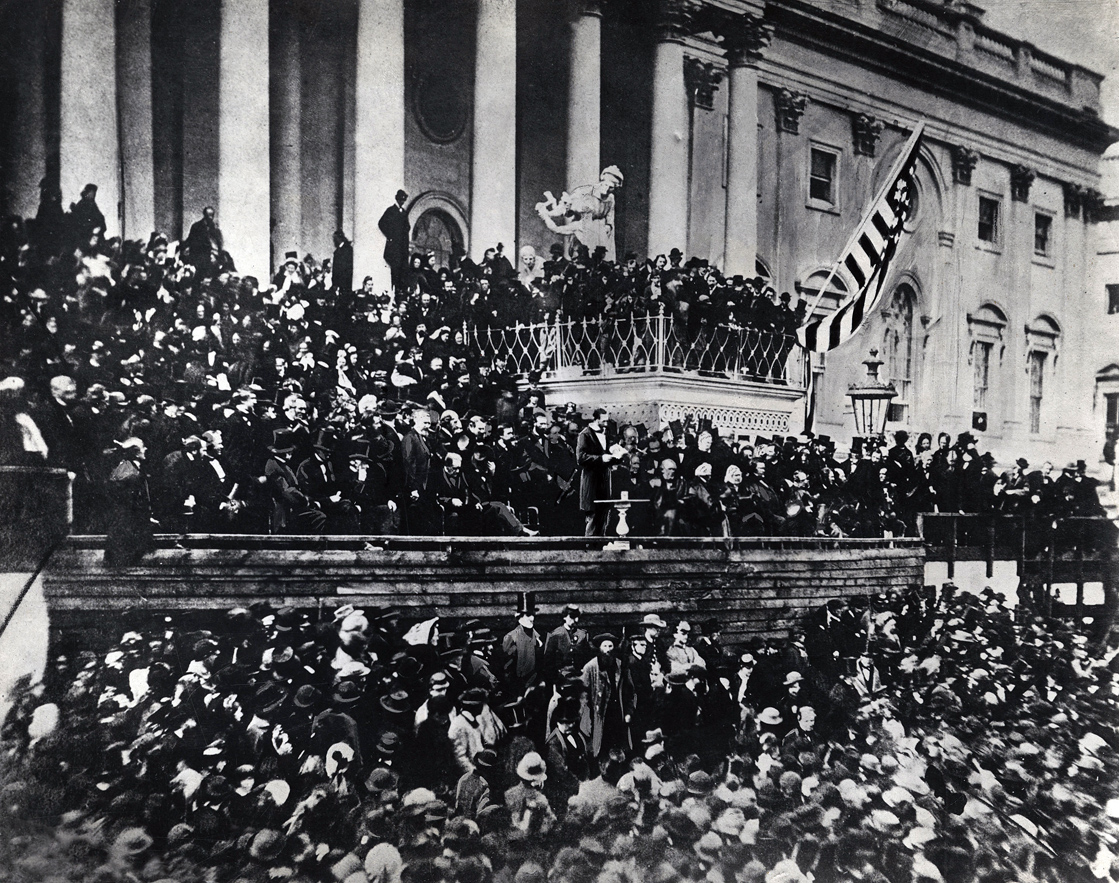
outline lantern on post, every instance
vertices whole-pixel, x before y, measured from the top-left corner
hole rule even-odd
[[[847,394],[852,402],[856,435],[865,438],[880,438],[884,436],[889,404],[897,395],[897,391],[891,383],[883,383],[878,376],[879,367],[883,361],[877,358],[878,351],[872,348],[869,359],[863,361],[867,369],[867,378],[860,384],[850,384]]]

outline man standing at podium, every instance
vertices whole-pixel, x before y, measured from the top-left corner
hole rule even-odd
[[[605,408],[597,408],[593,411],[591,423],[579,433],[576,446],[576,457],[580,470],[580,508],[586,519],[585,537],[604,536],[610,505],[595,501],[609,498],[610,492],[609,467],[617,458],[609,452],[606,433],[608,414]]]

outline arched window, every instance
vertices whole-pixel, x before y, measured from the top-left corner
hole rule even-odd
[[[833,311],[848,298],[849,289],[842,275],[836,274],[828,285],[828,289],[820,299],[813,313],[815,317],[825,316]],[[797,287],[798,292],[809,308],[816,302],[821,288],[828,280],[829,272],[825,270],[819,270],[812,273],[801,283]]]
[[[435,256],[436,266],[445,267],[450,265],[452,257],[464,253],[464,245],[462,232],[457,222],[446,212],[436,207],[423,212],[414,224],[412,237],[413,247],[417,252],[425,254],[431,251]]]
[[[1096,406],[1103,411],[1105,438],[1119,437],[1119,364],[1110,364],[1096,373]]]
[[[986,425],[989,420],[988,413],[997,401],[992,389],[1000,367],[1005,349],[1005,335],[1008,319],[1001,309],[991,304],[984,304],[976,312],[967,315],[970,337],[969,360],[972,366],[973,382],[973,409],[982,419],[974,425]]]
[[[1046,386],[1050,385],[1056,366],[1058,344],[1061,332],[1058,323],[1049,316],[1040,315],[1026,326],[1027,348],[1027,366],[1029,377],[1029,430],[1031,434],[1040,434],[1046,414],[1044,400]]]
[[[893,383],[899,394],[890,406],[888,420],[897,423],[908,423],[914,371],[914,344],[913,323],[916,301],[916,291],[908,284],[902,284],[897,287],[882,313],[885,325],[882,344],[884,380]]]

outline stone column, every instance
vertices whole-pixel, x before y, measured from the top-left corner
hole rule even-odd
[[[276,20],[274,47],[277,55],[272,66],[271,93],[272,152],[271,181],[272,254],[274,263],[279,264],[285,251],[293,248],[304,254],[302,239],[302,193],[301,80],[300,39],[296,4],[273,0],[272,14]]]
[[[63,0],[62,9],[60,106],[60,181],[64,207],[79,199],[81,190],[87,182],[98,185],[97,202],[106,220],[107,236],[119,235],[120,157],[118,137],[115,0]]]
[[[121,97],[120,107],[121,147],[123,155],[122,233],[126,238],[146,241],[155,228],[152,105],[151,0],[120,0],[118,7],[118,57]]]
[[[582,0],[571,23],[570,62],[568,92],[568,110],[566,184],[569,191],[575,187],[596,182],[600,172],[601,106],[601,0]]]
[[[255,275],[263,284],[270,274],[270,212],[269,17],[269,0],[223,0],[220,36],[218,221],[224,235],[225,246],[242,275]]]
[[[741,275],[749,279],[755,276],[757,245],[758,138],[758,63],[762,52],[772,39],[773,27],[758,17],[747,14],[726,18],[723,35],[729,63],[728,92],[728,176],[725,235],[725,275]]]
[[[25,8],[8,7],[0,16],[0,27],[7,29],[13,44],[20,46],[20,64],[13,67],[11,84],[13,102],[7,130],[0,139],[0,147],[4,152],[0,160],[3,179],[0,183],[0,211],[26,217],[34,217],[39,206],[40,181],[49,174],[46,145],[45,58],[47,35],[46,10],[42,4],[35,4]]]
[[[504,242],[506,255],[516,256],[516,147],[517,141],[516,108],[517,87],[516,80],[517,47],[516,32],[516,0],[478,0],[477,8],[473,133],[470,251],[475,261],[481,260],[486,249]]]
[[[378,291],[389,291],[391,282],[389,269],[383,258],[384,240],[376,225],[383,211],[393,203],[395,192],[404,187],[404,77],[404,0],[361,0],[358,13],[354,185],[354,218],[355,286],[359,287],[365,276],[373,276]]]
[[[674,246],[687,253],[689,143],[690,137],[689,108],[684,77],[684,37],[691,18],[690,7],[682,0],[661,0],[658,40],[654,56],[648,235],[648,255],[667,254]]]

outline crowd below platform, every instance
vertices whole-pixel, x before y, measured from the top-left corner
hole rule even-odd
[[[504,364],[484,361],[466,342],[470,328],[562,316],[645,316],[658,300],[684,323],[732,322],[788,332],[800,319],[752,281],[721,279],[713,268],[674,253],[639,266],[631,258],[617,265],[581,251],[537,265],[527,254],[515,270],[498,246],[479,265],[461,257],[452,268],[435,268],[428,256],[414,259],[395,294],[352,289],[352,248],[341,233],[330,263],[290,255],[270,285],[236,273],[210,209],[180,244],[154,234],[147,243],[103,239],[104,222],[91,184],[67,214],[56,189],[46,186],[36,219],[9,218],[0,232],[0,372],[0,457],[5,465],[46,463],[73,473],[75,532],[109,534],[111,562],[132,561],[158,532],[461,535],[609,533],[617,514],[602,511],[598,499],[632,498],[628,525],[633,536],[913,536],[919,512],[1012,512],[1048,520],[1102,512],[1084,462],[1031,470],[1023,459],[1001,472],[968,432],[953,438],[896,434],[893,446],[858,443],[843,460],[828,437],[723,437],[711,423],[695,418],[662,427],[628,425],[547,401],[536,373],[520,386]],[[603,449],[588,460],[580,442],[594,432]]]
[[[533,597],[522,594],[504,637],[476,621],[412,620],[391,609],[274,609],[266,602],[230,610],[204,629],[168,622],[126,633],[99,650],[62,650],[39,685],[22,684],[0,733],[0,863],[7,880],[171,883],[288,880],[298,883],[561,883],[734,883],[1046,883],[1119,879],[1119,785],[1114,776],[1119,658],[1021,602],[1013,611],[995,591],[967,595],[948,585],[833,600],[813,611],[783,639],[749,638],[731,651],[715,618],[693,623],[648,612],[586,629],[577,604],[555,611],[544,629]]]

